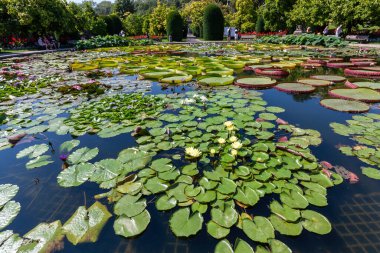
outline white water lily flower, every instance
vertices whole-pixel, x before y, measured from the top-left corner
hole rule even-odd
[[[198,96],[199,95],[195,94],[194,93],[193,98],[197,98]]]
[[[191,156],[189,157],[197,158],[201,156],[202,154],[202,152],[200,150],[193,147],[187,147],[185,150],[186,155]]]
[[[233,148],[236,149],[240,149],[242,147],[242,143],[238,141],[237,141],[231,144],[232,149]]]
[[[231,155],[236,156],[238,152],[237,150],[233,149],[231,151]]]
[[[229,139],[230,142],[232,143],[237,141],[238,140],[236,136],[231,136]]]
[[[216,152],[216,150],[214,149],[210,149],[210,153],[213,154],[217,153]]]
[[[227,128],[232,127],[233,127],[233,122],[231,121],[228,121],[224,122],[224,124]]]
[[[209,100],[204,96],[200,96],[201,103],[202,101],[203,103]]]
[[[219,144],[223,144],[227,141],[223,138],[220,138],[217,140]]]

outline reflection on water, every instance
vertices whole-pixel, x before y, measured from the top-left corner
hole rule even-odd
[[[286,112],[278,115],[282,118],[303,128],[317,129],[322,134],[323,142],[319,147],[312,148],[314,154],[321,160],[326,160],[345,167],[359,175],[360,179],[359,183],[352,185],[345,183],[328,191],[329,206],[322,208],[313,207],[328,218],[333,224],[333,232],[324,236],[320,236],[304,231],[301,236],[295,238],[278,235],[278,239],[285,242],[295,252],[332,252],[336,253],[345,252],[380,252],[380,186],[377,181],[361,176],[360,169],[361,163],[358,159],[341,154],[336,148],[336,144],[351,144],[350,140],[334,133],[329,126],[329,122],[337,122],[341,123],[350,118],[350,114],[333,111],[324,108],[319,105],[320,98],[326,96],[327,88],[319,88],[316,92],[310,95],[290,95],[271,89],[262,91],[264,99],[272,106],[279,106],[285,108]],[[8,228],[20,234],[24,234],[40,222],[50,222],[58,219],[64,222],[74,213],[78,206],[85,205],[90,206],[94,201],[94,195],[102,192],[95,183],[87,183],[79,187],[71,188],[63,188],[58,186],[56,178],[61,169],[61,163],[57,157],[54,163],[42,168],[27,171],[24,166],[25,160],[16,160],[16,154],[28,145],[22,144],[8,150],[1,152],[0,175],[0,183],[12,183],[20,186],[20,191],[16,196],[15,200],[20,202],[22,206],[20,214]],[[157,252],[168,253],[213,252],[217,240],[208,235],[204,226],[202,231],[195,237],[187,239],[176,238],[170,230],[168,223],[171,212],[157,212],[154,206],[154,200],[151,199],[148,209],[152,217],[151,223],[143,234],[133,239],[128,239],[115,235],[113,229],[114,218],[110,219],[101,234],[97,243],[89,243],[73,246],[66,240],[63,252],[105,252],[126,253]],[[115,158],[120,150],[137,145],[134,139],[128,134],[112,138],[102,139],[94,135],[86,135],[78,138],[83,146],[91,147],[102,146],[97,160],[108,158]],[[164,89],[156,83],[149,87],[144,87],[149,94],[162,94],[179,93],[195,89],[195,85],[168,87]],[[273,198],[269,196],[250,211],[254,216],[263,211]],[[234,238],[239,237],[245,240],[250,241],[241,230],[233,229],[227,238],[233,243]],[[57,136],[53,134],[46,134],[53,145],[57,145],[70,138],[66,136]],[[305,76],[305,72],[295,69],[284,81],[293,81]],[[341,74],[341,70],[330,70],[311,70],[310,74],[322,73]],[[241,72],[239,76],[249,76],[254,74],[248,72]],[[122,83],[122,78],[109,78],[108,82],[115,80]],[[126,80],[135,80],[136,76],[126,78]],[[377,113],[375,109],[371,111]]]

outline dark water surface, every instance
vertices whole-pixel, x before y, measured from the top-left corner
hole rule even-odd
[[[325,91],[321,88],[312,95],[291,95],[272,89],[261,91],[269,106],[279,106],[287,111],[277,115],[298,127],[315,129],[322,134],[323,141],[320,146],[312,148],[313,153],[320,160],[332,161],[333,165],[340,165],[355,173],[361,178],[357,184],[350,184],[346,181],[339,185],[328,190],[328,206],[322,208],[312,207],[327,217],[333,225],[333,229],[330,234],[322,236],[311,233],[305,230],[301,235],[293,238],[276,234],[276,238],[284,242],[295,252],[317,253],[322,252],[380,252],[380,182],[361,175],[360,168],[363,164],[356,158],[345,156],[336,148],[337,144],[353,144],[348,138],[335,134],[329,126],[330,122],[344,123],[344,121],[351,118],[352,114],[338,112],[326,109],[319,105],[320,97],[325,96]],[[7,183],[15,184],[20,186],[20,190],[14,199],[21,203],[21,211],[9,228],[22,235],[27,232],[41,222],[49,222],[59,219],[64,223],[75,211],[81,205],[89,206],[94,202],[93,195],[103,192],[96,183],[86,183],[80,187],[64,188],[58,186],[56,178],[61,169],[61,161],[54,155],[55,163],[33,170],[25,170],[26,159],[16,159],[16,154],[30,144],[22,144],[0,152],[0,184]],[[172,212],[157,212],[153,201],[147,206],[152,218],[147,230],[141,235],[133,239],[128,239],[115,235],[113,228],[114,217],[110,219],[101,233],[97,243],[87,243],[74,246],[65,239],[62,252],[85,252],[98,253],[102,252],[139,253],[159,252],[192,253],[213,252],[217,240],[208,235],[205,226],[197,236],[187,239],[180,239],[175,237],[170,230],[168,222]],[[125,148],[136,146],[134,139],[129,133],[112,138],[102,139],[94,135],[86,135],[79,138],[81,146],[94,147],[101,147],[96,160],[107,158],[116,158],[119,151]],[[269,211],[267,207],[273,198],[270,196],[260,200],[256,207],[248,212],[254,215],[268,215]],[[68,136],[59,136],[48,132],[47,136],[56,150],[61,143],[72,138]],[[250,239],[239,229],[233,228],[227,238],[233,244],[235,238],[239,237],[254,245]],[[173,93],[170,87],[164,91],[159,84],[153,83],[151,94]],[[174,92],[181,92],[194,89],[194,86],[181,86],[175,88]],[[296,72],[286,80],[295,80],[300,76]],[[373,106],[372,113],[379,113],[378,109]],[[238,76],[252,75],[249,73],[242,73]],[[39,144],[43,140],[32,143]]]

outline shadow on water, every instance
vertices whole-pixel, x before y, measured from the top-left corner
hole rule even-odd
[[[295,252],[306,252],[310,253],[325,252],[341,253],[346,252],[380,252],[380,186],[377,181],[361,176],[360,169],[361,163],[358,159],[341,154],[336,147],[337,144],[351,144],[350,140],[334,133],[329,126],[329,122],[337,122],[341,123],[350,118],[351,114],[338,112],[326,109],[319,105],[320,98],[326,96],[327,88],[320,88],[311,95],[292,95],[280,92],[274,89],[262,90],[263,98],[272,106],[278,106],[287,110],[278,116],[302,128],[309,128],[317,130],[322,134],[323,142],[319,147],[311,148],[319,160],[333,161],[334,164],[341,165],[360,176],[360,181],[354,185],[346,182],[328,191],[328,206],[314,209],[328,217],[333,225],[333,230],[330,234],[321,236],[304,231],[301,236],[295,238],[278,235],[277,239],[283,241]],[[22,144],[1,152],[1,159],[7,163],[0,163],[0,183],[12,183],[20,186],[20,192],[16,196],[15,200],[20,202],[22,206],[20,214],[8,228],[13,230],[20,234],[24,234],[40,222],[50,222],[58,219],[65,222],[80,205],[90,205],[94,202],[93,195],[103,192],[95,183],[87,183],[79,187],[71,188],[63,188],[58,186],[56,178],[61,169],[62,163],[58,158],[58,154],[54,155],[54,163],[43,168],[27,171],[24,165],[27,159],[16,159],[16,154],[28,145]],[[136,238],[126,239],[116,235],[113,230],[113,217],[107,224],[101,234],[98,242],[82,244],[74,246],[65,240],[63,252],[77,253],[82,252],[106,252],[125,253],[160,252],[165,253],[173,252],[184,253],[213,252],[217,241],[208,234],[204,226],[201,232],[195,237],[187,239],[176,238],[170,230],[168,223],[171,212],[157,212],[154,206],[154,200],[150,199],[148,209],[152,217],[151,222],[146,231]],[[92,147],[101,147],[97,160],[108,158],[115,158],[120,150],[137,145],[134,140],[128,133],[120,136],[107,139],[102,139],[95,135],[86,135],[78,138],[83,146]],[[181,93],[196,88],[192,85],[163,87],[154,82],[148,94],[162,94]],[[247,211],[254,215],[269,215],[267,207],[274,196],[268,196],[261,200],[257,206]],[[250,241],[241,230],[234,228],[227,238],[233,243],[235,237]],[[50,143],[61,143],[71,138],[47,133]],[[280,81],[294,81],[306,74],[295,69],[289,77]],[[329,70],[323,69],[322,73],[341,74],[338,70]],[[248,72],[241,72],[238,77],[254,75]],[[321,71],[311,70],[310,74],[320,73]],[[375,109],[371,109],[375,113],[379,112]],[[37,140],[35,144],[43,143]]]

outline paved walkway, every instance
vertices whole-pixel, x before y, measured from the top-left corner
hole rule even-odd
[[[356,44],[355,44],[352,43],[348,45],[351,47],[356,47],[367,48],[371,48],[380,49],[380,44]]]
[[[17,53],[1,53],[0,56],[0,60],[3,59],[11,58],[16,57],[20,57],[32,55],[39,54],[43,54],[56,52],[65,51],[69,51],[73,49],[74,48],[63,48],[65,49],[49,50],[42,50],[28,51],[24,51]]]

